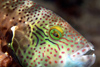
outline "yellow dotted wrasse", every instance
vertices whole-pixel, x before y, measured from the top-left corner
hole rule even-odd
[[[15,24],[11,29],[13,33],[12,41],[9,45],[9,46],[13,51],[17,57],[19,61],[20,64],[24,67],[90,67],[95,61],[95,54],[88,54],[89,52],[94,51],[93,46],[90,42],[89,42],[80,34],[73,28],[70,25],[70,24],[59,16],[52,12],[52,11],[45,8],[30,0],[0,0],[0,22],[5,23],[3,22],[8,22],[14,24]],[[19,24],[16,24],[17,23]]]

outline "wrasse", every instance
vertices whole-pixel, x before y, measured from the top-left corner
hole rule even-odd
[[[94,51],[94,46],[89,42],[79,33],[73,28],[72,28],[70,24],[62,18],[54,13],[52,11],[45,8],[30,0],[0,0],[0,23],[7,23],[8,25],[11,24],[15,24],[11,28],[13,35],[11,43],[8,45],[13,51],[17,57],[19,61],[20,64],[24,67],[89,67],[93,65],[96,57],[94,53],[92,54],[90,54],[88,53]]]

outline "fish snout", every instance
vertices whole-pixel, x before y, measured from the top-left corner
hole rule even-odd
[[[95,50],[93,45],[89,42],[86,44],[86,46],[85,46],[79,50],[75,52],[75,53],[71,55],[71,57],[73,61],[77,61],[83,63],[84,67],[89,67],[94,64],[95,60],[96,60],[96,56],[94,52]],[[88,45],[89,46],[87,46],[87,45]]]

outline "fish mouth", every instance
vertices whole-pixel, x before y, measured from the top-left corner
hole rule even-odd
[[[88,47],[86,46],[83,48],[74,53],[71,57],[73,61],[78,61],[83,63],[84,65],[84,67],[89,67],[93,65],[96,59],[96,56],[94,52],[95,50],[94,51],[94,46],[90,43],[88,43],[89,46]]]
[[[91,49],[84,54],[85,55],[93,55],[95,51],[94,49]]]

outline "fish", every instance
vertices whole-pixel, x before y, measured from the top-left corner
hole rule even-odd
[[[39,5],[33,1],[31,0],[0,0],[0,22],[8,24],[14,24],[10,28],[13,34],[11,41],[11,43],[8,43],[8,47],[10,47],[13,51],[22,67],[90,67],[95,63],[96,57],[95,53],[94,52],[95,50],[93,44],[88,41],[77,31],[65,20],[58,15],[56,14],[52,11],[44,7]]]

